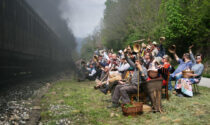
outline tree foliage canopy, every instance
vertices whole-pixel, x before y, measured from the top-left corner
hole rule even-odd
[[[134,41],[139,39],[151,37],[152,40],[158,41],[160,36],[166,36],[165,48],[173,44],[177,45],[177,48],[180,48],[179,54],[186,52],[189,45],[194,44],[196,50],[200,49],[200,52],[205,53],[205,48],[209,47],[210,43],[209,39],[210,37],[210,33],[209,29],[210,25],[210,18],[209,14],[210,10],[210,0],[107,0],[105,4],[106,4],[106,8],[104,12],[104,16],[100,31],[100,36],[102,44],[108,48],[112,48],[115,50],[121,49]]]

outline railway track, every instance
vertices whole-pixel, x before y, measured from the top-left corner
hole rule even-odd
[[[28,116],[31,112],[31,106],[33,106],[33,101],[32,99],[41,93],[40,88],[42,88],[47,85],[63,78],[70,75],[70,74],[69,70],[68,72],[59,72],[52,74],[42,75],[42,74],[34,76],[27,77],[23,75],[21,79],[20,76],[18,80],[18,78],[11,79],[1,84],[0,91],[0,124],[16,124],[12,122],[16,122],[20,124],[26,123],[28,119]]]

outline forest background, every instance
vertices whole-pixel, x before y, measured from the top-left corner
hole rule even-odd
[[[166,37],[166,41],[163,44],[165,49],[174,44],[177,46],[177,53],[180,57],[183,53],[188,51],[188,47],[193,44],[194,45],[193,52],[196,53],[202,53],[205,57],[203,61],[205,65],[205,74],[210,74],[209,70],[210,60],[210,18],[209,14],[210,10],[210,0],[107,0],[105,4],[106,8],[104,12],[104,17],[102,20],[99,28],[97,28],[93,34],[84,39],[84,43],[81,50],[81,57],[85,59],[89,59],[93,57],[93,52],[97,49],[103,49],[101,48],[112,49],[115,51],[122,49],[129,45],[132,45],[133,41],[141,39],[146,39],[150,37],[152,41],[159,42],[159,37],[164,36]]]

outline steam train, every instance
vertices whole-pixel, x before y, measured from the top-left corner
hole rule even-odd
[[[36,72],[53,69],[66,66],[71,64],[68,63],[72,63],[71,50],[69,46],[65,43],[61,41],[57,35],[40,17],[24,0],[0,0],[0,78],[6,77],[10,77],[21,72]]]

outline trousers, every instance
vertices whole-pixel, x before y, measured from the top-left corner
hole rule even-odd
[[[122,101],[123,104],[127,104],[131,102],[130,101],[129,94],[136,94],[138,90],[137,91],[137,87],[136,85],[132,85],[125,84],[121,85],[117,85],[115,88],[112,98],[112,102],[115,103],[119,103],[120,96]]]

